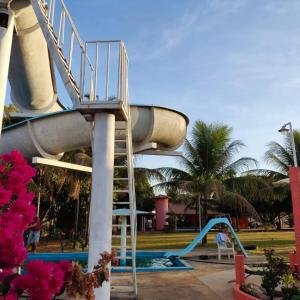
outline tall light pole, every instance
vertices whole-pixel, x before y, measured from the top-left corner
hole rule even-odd
[[[285,124],[284,124],[278,131],[283,134],[288,133],[290,137],[290,141],[292,146],[292,150],[294,166],[297,167],[297,158],[295,144],[293,132],[292,124],[293,123],[289,122]]]

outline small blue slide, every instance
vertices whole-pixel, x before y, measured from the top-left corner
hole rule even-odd
[[[164,256],[168,258],[172,256],[179,257],[183,256],[187,254],[193,250],[202,240],[213,227],[218,224],[226,224],[229,228],[231,231],[233,236],[237,242],[238,246],[246,258],[248,255],[240,241],[232,226],[227,218],[215,218],[210,220],[196,238],[186,247],[181,250],[172,252],[166,252]]]

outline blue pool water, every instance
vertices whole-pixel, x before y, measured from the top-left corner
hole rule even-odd
[[[151,251],[137,251],[136,261],[137,265],[137,272],[148,272],[169,271],[192,270],[192,267],[182,260],[175,258],[165,258],[164,256],[165,252]],[[26,261],[37,260],[51,261],[70,260],[86,263],[88,255],[87,252],[77,252],[75,253],[40,253],[34,254],[30,253]],[[116,268],[112,267],[112,272],[130,272],[131,261],[127,260],[125,267],[120,268]]]

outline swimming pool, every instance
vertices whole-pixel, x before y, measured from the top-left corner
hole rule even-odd
[[[137,268],[137,272],[152,272],[171,271],[190,270],[194,269],[184,261],[178,258],[173,257],[171,258],[165,258],[164,256],[165,252],[161,251],[137,251],[136,260]],[[34,254],[30,253],[27,258],[26,262],[34,260],[55,261],[65,260],[69,260],[78,261],[83,263],[87,263],[88,253],[86,252],[75,252],[73,253],[40,253]],[[120,273],[121,272],[130,272],[131,260],[126,260],[126,266],[122,267],[112,267],[112,272]]]

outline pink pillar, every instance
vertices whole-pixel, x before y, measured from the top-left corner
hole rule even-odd
[[[156,220],[156,230],[164,230],[165,225],[167,225],[167,220],[166,222],[168,210],[168,197],[166,196],[158,196],[155,198],[155,202]]]
[[[236,280],[236,284],[240,285],[245,283],[245,274],[244,259],[244,255],[235,255],[235,268]]]
[[[289,253],[289,258],[290,268],[293,273],[295,271],[296,259],[296,255],[293,253]]]
[[[289,171],[290,183],[292,198],[293,210],[294,228],[295,232],[296,250],[296,255],[295,259],[298,266],[300,266],[300,169],[297,167],[290,167]]]

